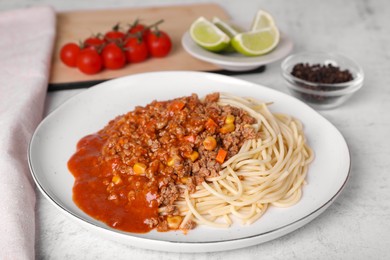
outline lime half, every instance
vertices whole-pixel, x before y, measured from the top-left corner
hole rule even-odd
[[[233,38],[231,43],[235,50],[240,53],[247,56],[257,56],[265,54],[271,51],[276,47],[279,42],[279,38],[280,38],[278,29],[274,26],[273,26],[257,31],[252,31],[238,34]]]
[[[275,26],[275,23],[273,17],[267,12],[263,10],[258,10],[252,22],[251,29],[251,31],[256,31],[264,29],[270,27]]]
[[[196,21],[193,22],[190,28],[190,33],[191,37],[197,44],[206,49],[211,51],[218,52],[223,50],[229,46],[230,41],[230,37],[220,29],[214,24],[203,17],[199,17]]]

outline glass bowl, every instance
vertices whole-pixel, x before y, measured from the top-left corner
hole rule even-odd
[[[356,62],[342,55],[322,52],[306,52],[290,55],[281,63],[282,75],[287,82],[287,86],[292,95],[307,103],[309,105],[316,109],[329,109],[337,107],[344,103],[348,99],[363,86],[364,74],[360,66]],[[296,77],[291,74],[294,66],[299,63],[306,63],[310,65],[320,64],[321,65],[330,65],[341,68],[339,70],[348,70],[352,75],[353,79],[347,82],[341,83],[316,83],[301,79]]]

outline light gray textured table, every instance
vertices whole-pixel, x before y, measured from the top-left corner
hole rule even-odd
[[[333,204],[321,215],[307,225],[294,232],[275,240],[259,245],[238,250],[216,253],[188,254],[167,253],[140,249],[106,240],[91,233],[61,214],[38,191],[36,251],[38,259],[234,259],[389,259],[390,251],[390,143],[389,139],[390,123],[390,2],[386,0],[376,1],[354,0],[346,1],[315,1],[305,0],[283,1],[214,1],[222,5],[231,16],[240,21],[248,22],[258,8],[263,8],[273,14],[280,28],[292,38],[295,44],[294,52],[309,50],[331,51],[343,54],[355,60],[363,67],[366,77],[364,87],[343,106],[333,110],[319,112],[339,129],[349,144],[352,160],[351,177],[343,192]],[[128,1],[124,0],[101,1],[85,0],[34,0],[15,0],[13,1],[0,1],[0,10],[4,10],[40,4],[49,4],[58,10],[101,8],[112,8],[159,5],[163,4],[157,0]],[[283,92],[287,92],[280,75],[280,61],[267,66],[266,72],[259,74],[236,76]],[[46,112],[53,110],[67,99],[83,90],[49,92],[47,97]],[[188,1],[173,1],[163,1],[169,4],[191,3]]]

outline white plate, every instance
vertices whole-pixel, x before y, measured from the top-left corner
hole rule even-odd
[[[131,245],[149,249],[180,252],[199,252],[220,251],[250,246],[277,238],[304,225],[324,211],[335,199],[346,183],[350,168],[350,157],[347,145],[342,135],[334,126],[307,105],[292,97],[263,86],[230,77],[209,73],[183,72],[158,72],[141,74],[125,77],[102,83],[70,99],[44,119],[35,132],[30,143],[28,155],[30,169],[37,186],[50,202],[71,218],[80,222],[91,231],[95,231],[107,238],[116,240]],[[206,227],[198,227],[185,235],[179,231],[160,233],[155,231],[145,234],[135,234],[118,231],[88,216],[77,207],[72,200],[72,189],[74,178],[67,168],[67,162],[75,150],[76,144],[83,136],[96,132],[102,128],[112,119],[131,110],[138,105],[145,105],[155,99],[165,100],[195,93],[201,96],[214,91],[223,91],[242,96],[250,96],[266,101],[274,102],[270,111],[287,113],[299,118],[303,123],[309,144],[315,152],[315,160],[310,166],[306,185],[303,190],[303,197],[299,203],[289,208],[270,208],[262,218],[251,226],[234,225],[228,229],[217,229]]]
[[[182,45],[185,50],[191,55],[196,58],[204,61],[212,63],[224,69],[231,71],[247,71],[255,69],[259,67],[276,61],[283,58],[289,54],[293,48],[293,43],[289,37],[281,32],[280,41],[276,48],[271,52],[262,56],[250,57],[245,56],[238,53],[216,53],[208,51],[204,49],[195,43],[192,39],[188,31],[182,36]]]

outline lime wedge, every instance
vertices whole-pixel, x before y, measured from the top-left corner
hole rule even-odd
[[[227,35],[228,35],[230,39],[231,39],[239,33],[243,31],[242,30],[236,26],[226,22],[222,20],[217,17],[213,17],[212,22],[221,30]],[[235,51],[234,47],[230,44],[222,51],[229,52],[235,52]]]
[[[222,20],[217,17],[213,17],[212,22],[221,30],[231,38],[232,38],[238,34],[242,31],[237,28],[237,27],[226,22]]]
[[[214,24],[203,17],[199,17],[198,19],[193,22],[190,28],[190,33],[191,37],[197,44],[206,49],[211,51],[218,52],[224,50],[229,45],[230,41],[229,36],[220,29]]]
[[[232,40],[231,43],[235,50],[240,53],[247,56],[257,56],[265,54],[269,52],[275,48],[279,42],[279,38],[280,38],[278,29],[274,26],[272,26],[261,30],[242,33],[237,34]]]
[[[256,31],[260,30],[273,26],[275,26],[275,23],[273,18],[270,14],[263,10],[259,10],[256,14],[252,22],[251,29],[251,31]]]

